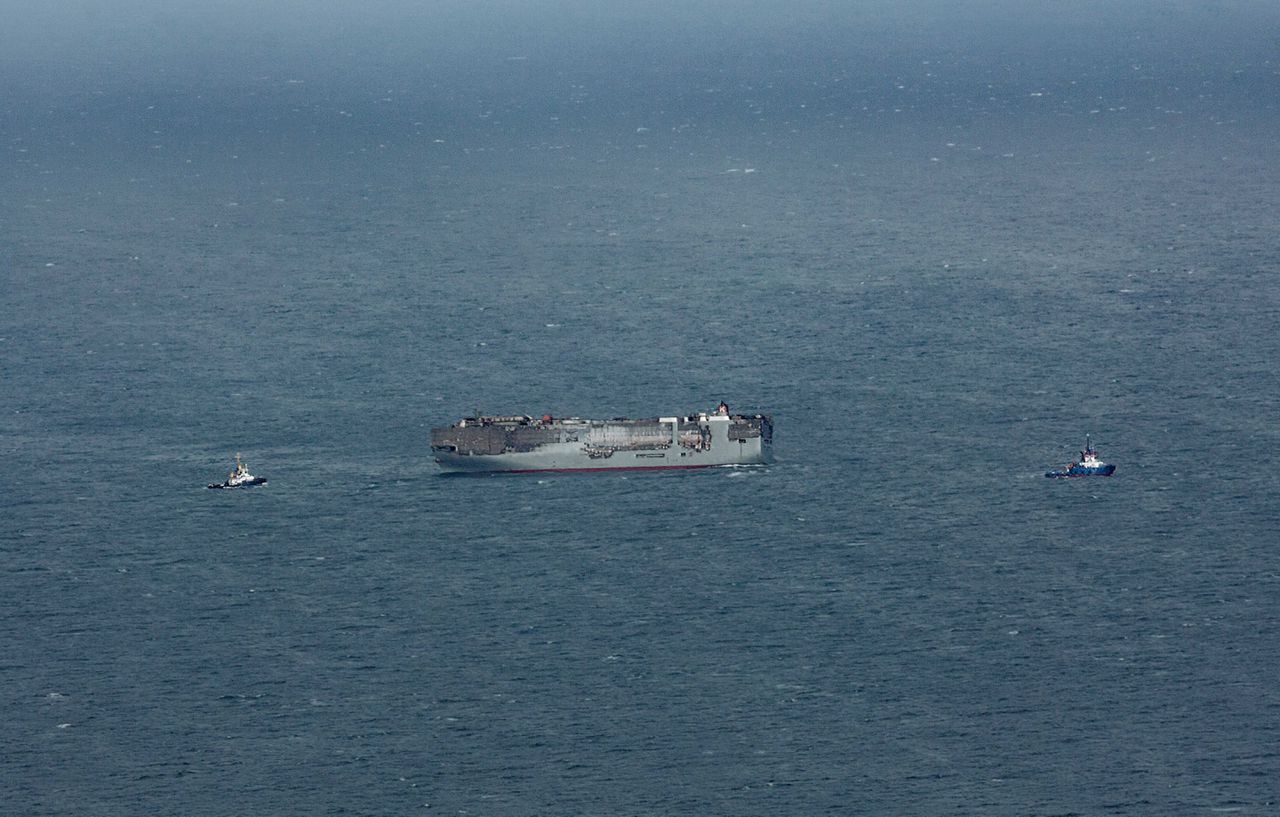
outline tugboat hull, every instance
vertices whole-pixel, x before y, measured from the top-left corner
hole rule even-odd
[[[1075,467],[1065,470],[1059,470],[1047,472],[1045,476],[1049,478],[1068,478],[1092,476],[1111,476],[1117,467],[1111,463],[1100,467],[1094,468]]]
[[[262,477],[254,477],[253,479],[246,481],[234,484],[227,482],[219,484],[208,484],[207,489],[230,489],[255,486],[267,483],[267,479]]]

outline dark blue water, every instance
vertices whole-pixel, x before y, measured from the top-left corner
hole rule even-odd
[[[1275,10],[1261,4],[1163,15],[1096,4],[1089,15],[1047,10],[1044,27],[1017,17],[803,7],[794,15],[755,5],[738,21],[699,6],[666,22],[578,8],[532,29],[527,9],[490,32],[462,8],[395,20],[268,22],[240,40],[210,20],[147,16],[75,59],[28,44],[6,58],[0,224],[0,599],[3,811],[24,815],[784,814],[1045,815],[1278,813],[1280,629],[1277,226]],[[645,416],[708,409],[719,401],[775,416],[777,463],[764,469],[624,476],[441,478],[429,458],[428,429],[471,412]],[[1041,475],[1076,454],[1087,432],[1118,472],[1112,479],[1056,481]],[[257,490],[212,492],[237,450],[270,484]]]

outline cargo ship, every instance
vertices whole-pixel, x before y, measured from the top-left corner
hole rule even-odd
[[[771,459],[773,425],[769,416],[732,414],[723,402],[716,412],[642,419],[617,418],[609,420],[520,416],[476,416],[464,418],[453,425],[431,429],[431,446],[435,460],[445,473],[596,472],[626,470],[686,469],[767,464]]]

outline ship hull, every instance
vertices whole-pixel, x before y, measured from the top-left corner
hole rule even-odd
[[[716,456],[711,452],[617,452],[606,458],[591,458],[575,444],[547,446],[545,450],[496,454],[465,454],[436,452],[435,461],[445,473],[523,473],[546,472],[573,473],[691,469],[768,464],[770,460],[762,445],[753,446],[746,444],[738,445],[739,450]]]
[[[257,486],[267,483],[267,479],[262,477],[256,477],[251,480],[234,484],[227,482],[220,484],[208,484],[207,489],[232,489]]]
[[[1114,472],[1117,466],[1110,464],[1103,466],[1090,468],[1076,467],[1066,470],[1061,470],[1048,472],[1044,475],[1050,478],[1069,478],[1093,476],[1111,476]]]
[[[705,417],[699,418],[663,418],[651,421],[567,421],[563,423],[519,423],[433,429],[433,455],[442,472],[449,474],[529,473],[587,473],[617,471],[685,470],[719,467],[765,465],[771,460],[771,424],[768,418]]]

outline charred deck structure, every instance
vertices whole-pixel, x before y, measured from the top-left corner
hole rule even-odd
[[[555,471],[572,472],[693,468],[763,464],[770,461],[773,429],[769,415],[731,415],[723,404],[720,412],[648,419],[587,420],[576,418],[513,416],[478,416],[465,418],[452,425],[431,429],[431,447],[436,461],[446,473],[525,472]]]

